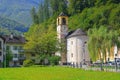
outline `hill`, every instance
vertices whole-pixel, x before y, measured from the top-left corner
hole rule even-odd
[[[76,14],[72,16],[70,16],[69,21],[69,25],[68,25],[70,29],[71,30],[78,29],[76,28],[81,28],[85,30],[87,30],[91,28],[96,27],[98,28],[102,25],[108,27],[112,29],[119,30],[120,22],[120,6],[119,4],[115,4],[111,3],[112,4],[102,5],[98,7],[96,6],[90,8],[86,8],[80,13]]]
[[[39,4],[42,0],[0,0],[0,16],[5,17],[18,22],[21,23],[27,27],[29,27],[30,26],[32,22],[30,14],[30,11],[33,6],[37,8],[38,8]]]
[[[29,28],[25,27],[25,25],[19,23],[19,22],[5,18],[0,16],[0,34],[9,34],[11,32],[17,33],[17,34],[22,32],[26,32],[28,29]]]
[[[16,30],[22,32],[26,32],[27,31],[27,27],[26,29],[25,25],[21,24],[16,21],[5,18],[4,18],[0,16],[0,24],[1,28],[6,28],[10,30]]]

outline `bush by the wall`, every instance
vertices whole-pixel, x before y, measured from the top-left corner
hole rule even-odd
[[[24,61],[23,64],[24,67],[28,67],[34,65],[34,62],[32,60],[28,59]]]
[[[60,60],[60,56],[51,56],[49,59],[51,65],[58,65]]]

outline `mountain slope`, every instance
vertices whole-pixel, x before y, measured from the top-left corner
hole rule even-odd
[[[5,18],[4,18],[0,16],[0,27],[2,28],[6,28],[10,30],[16,30],[22,32],[26,32],[27,30],[27,29],[24,25],[17,22],[16,21]]]
[[[32,22],[30,14],[30,11],[33,6],[37,8],[38,8],[40,2],[42,2],[42,0],[0,0],[0,16],[8,18],[12,20],[14,20],[25,25],[27,27],[29,27],[30,26]]]

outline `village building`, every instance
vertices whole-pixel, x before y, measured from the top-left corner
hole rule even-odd
[[[88,53],[87,44],[88,38],[86,33],[82,30],[80,29],[78,29],[74,31],[69,35],[67,37],[67,63],[68,63],[75,66],[79,67],[83,64],[89,64],[90,62],[89,51]]]
[[[0,67],[2,67],[4,59],[5,51],[5,39],[4,38],[0,36]]]
[[[26,41],[24,37],[20,36],[16,36],[12,34],[10,35],[2,35],[0,36],[0,40],[1,48],[0,46],[1,50],[0,48],[1,56],[0,57],[1,63],[5,63],[3,64],[6,65],[6,59],[7,61],[8,52],[10,54],[12,58],[9,62],[9,66],[11,67],[15,66],[19,66],[22,65],[25,58],[25,54],[23,54],[23,45],[24,45]],[[0,65],[2,66],[2,64]]]

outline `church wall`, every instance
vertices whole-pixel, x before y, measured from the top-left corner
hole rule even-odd
[[[68,63],[72,63],[73,64],[74,63],[76,65],[80,65],[80,63],[83,63],[84,59],[86,61],[90,61],[89,55],[88,51],[87,46],[88,45],[84,44],[86,42],[87,38],[86,36],[75,36],[77,37],[72,37],[67,39],[67,61]]]

